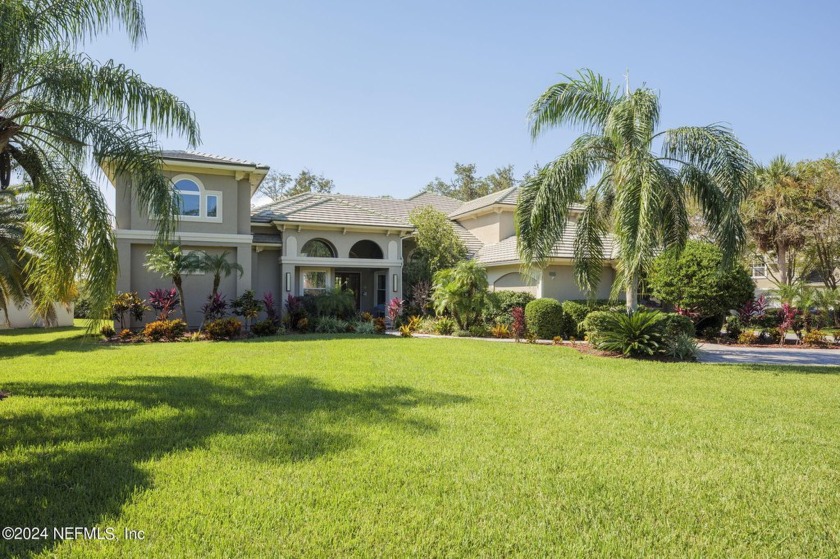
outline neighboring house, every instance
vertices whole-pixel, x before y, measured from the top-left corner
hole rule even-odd
[[[772,295],[774,291],[778,289],[777,279],[779,275],[778,267],[767,258],[756,257],[750,261],[749,269],[752,277],[756,285],[756,295]],[[804,285],[814,289],[826,289],[823,279],[818,272],[812,272],[802,278]],[[840,277],[840,270],[835,270],[835,277]]]
[[[467,202],[423,192],[408,199],[308,193],[291,197],[251,210],[251,198],[268,171],[268,167],[251,162],[193,152],[169,151],[163,152],[164,173],[171,178],[182,201],[183,214],[175,237],[185,249],[213,252],[230,251],[230,258],[243,266],[244,274],[223,279],[219,290],[230,300],[252,288],[260,298],[264,292],[272,292],[279,303],[289,295],[318,294],[332,287],[350,288],[355,295],[357,310],[383,313],[388,300],[403,297],[402,267],[414,246],[409,214],[415,208],[431,206],[447,214],[471,256],[486,266],[491,289],[528,291],[538,297],[552,297],[561,300],[586,297],[574,283],[572,268],[574,225],[580,209],[573,207],[567,232],[554,250],[547,267],[523,277],[517,252],[514,219],[517,190],[512,188]],[[146,254],[155,240],[154,222],[133,201],[128,179],[109,176],[116,189],[116,232],[120,262],[119,291],[136,291],[143,297],[158,287],[170,287],[170,282],[145,269]],[[183,279],[191,326],[201,323],[200,309],[211,290],[212,278],[197,274]],[[607,259],[597,297],[607,298],[615,276],[613,259]],[[605,244],[609,255],[613,250],[610,238]]]
[[[0,330],[12,328],[47,327],[46,321],[42,318],[33,313],[32,305],[27,301],[22,306],[18,306],[13,302],[10,301],[8,305],[8,314],[3,313],[0,309]],[[54,321],[48,326],[61,327],[73,326],[73,304],[67,306],[57,303],[53,305],[55,314]]]

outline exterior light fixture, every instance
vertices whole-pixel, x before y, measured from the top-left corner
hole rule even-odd
[[[398,275],[393,273],[392,278],[392,288],[393,292],[397,292],[398,288],[397,282],[398,280]]]
[[[291,273],[286,271],[285,276],[285,289],[286,293],[291,291]]]

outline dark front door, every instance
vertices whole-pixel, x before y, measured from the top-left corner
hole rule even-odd
[[[358,312],[360,308],[360,273],[356,272],[335,272],[335,287],[350,291],[354,294],[355,308]]]

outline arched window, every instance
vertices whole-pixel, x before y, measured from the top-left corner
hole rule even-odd
[[[349,258],[378,259],[383,259],[383,252],[377,243],[369,240],[360,240],[351,247],[349,254]]]
[[[323,239],[311,239],[304,244],[301,250],[301,254],[308,257],[333,258],[337,257],[336,251],[332,245]]]
[[[221,204],[222,200],[222,193],[217,191],[210,191],[206,190],[200,180],[190,175],[178,175],[172,179],[179,209],[179,215],[188,220],[195,221],[207,221],[220,222],[222,218]]]
[[[201,189],[195,182],[189,179],[180,179],[175,184],[175,188],[178,196],[179,210],[180,215],[185,216],[190,216],[199,217],[201,213]]]

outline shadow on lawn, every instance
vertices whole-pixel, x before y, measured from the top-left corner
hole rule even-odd
[[[95,526],[105,514],[116,516],[131,495],[150,486],[148,476],[137,464],[173,453],[203,446],[210,436],[225,435],[220,452],[231,459],[288,462],[303,461],[348,449],[355,444],[354,430],[367,424],[385,422],[422,434],[436,430],[434,423],[404,416],[405,409],[444,406],[470,402],[467,397],[394,386],[345,391],[325,387],[306,377],[257,377],[225,375],[210,379],[195,377],[124,377],[110,382],[67,384],[12,383],[7,386],[16,397],[44,398],[44,412],[34,411],[9,417],[2,425],[0,448],[10,466],[0,474],[0,526],[86,526]],[[49,541],[0,541],[0,556],[35,554],[56,543]]]

